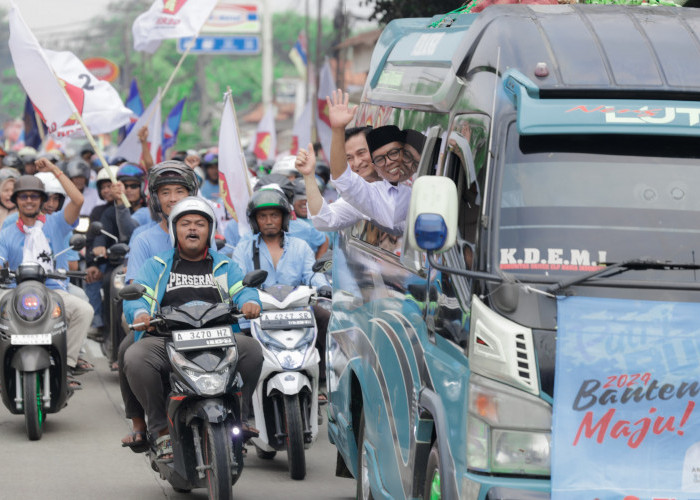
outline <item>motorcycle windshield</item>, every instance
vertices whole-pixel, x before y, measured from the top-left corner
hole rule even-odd
[[[205,326],[229,324],[234,323],[235,319],[231,315],[230,305],[226,303],[220,303],[214,304],[198,301],[194,301],[175,307],[163,307],[162,314],[169,329],[196,328],[200,328]]]

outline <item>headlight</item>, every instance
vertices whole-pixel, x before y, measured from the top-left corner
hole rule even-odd
[[[542,400],[509,386],[472,374],[470,378],[469,391],[469,407],[467,445],[467,464],[469,469],[492,473],[546,476],[550,475],[551,406]]]
[[[46,310],[49,298],[45,290],[37,287],[25,287],[15,296],[15,309],[19,316],[26,321],[34,321],[42,317]]]
[[[276,351],[275,355],[282,368],[288,370],[295,370],[300,368],[304,360],[306,351],[304,350],[294,350],[277,352]]]
[[[204,395],[215,395],[224,393],[230,370],[228,364],[221,365],[217,366],[217,370],[213,372],[205,372],[202,368],[191,362],[185,357],[168,344],[168,354],[174,366]],[[227,356],[231,355],[236,356],[235,349],[229,349]]]

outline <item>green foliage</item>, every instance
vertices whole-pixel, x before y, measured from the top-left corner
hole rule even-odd
[[[414,17],[431,17],[452,11],[460,7],[465,3],[464,0],[433,0],[429,2],[422,0],[365,0],[365,5],[374,5],[374,11],[370,19],[379,21],[382,24],[386,24],[395,19]]]

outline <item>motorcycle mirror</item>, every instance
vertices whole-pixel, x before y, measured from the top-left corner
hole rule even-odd
[[[267,271],[263,270],[255,270],[246,274],[243,280],[242,279],[242,284],[247,287],[252,287],[256,288],[264,283],[267,277]]]
[[[82,250],[86,244],[86,237],[82,234],[74,234],[69,240],[69,244],[73,250],[78,251]]]
[[[217,237],[215,240],[217,250],[220,250],[226,246],[226,239],[222,237]]]
[[[88,234],[92,236],[95,236],[99,234],[103,229],[103,224],[98,221],[94,221],[89,225],[88,230]]]
[[[328,257],[329,258],[322,258],[314,262],[312,269],[313,272],[318,273],[320,272],[324,273],[328,271],[332,268],[332,258]]]
[[[125,300],[137,300],[146,294],[146,288],[142,285],[138,283],[133,283],[123,287],[118,293],[119,297]]]
[[[124,257],[129,251],[129,247],[127,244],[123,243],[119,243],[112,245],[109,249],[109,253],[117,257]]]

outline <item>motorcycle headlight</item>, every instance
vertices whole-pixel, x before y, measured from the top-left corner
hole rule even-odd
[[[508,474],[546,476],[550,475],[551,406],[541,399],[501,383],[472,374],[469,385],[469,406],[467,444],[467,467],[472,470],[499,474]]]
[[[15,310],[20,317],[26,321],[34,321],[42,317],[46,310],[49,298],[45,290],[38,287],[25,287],[18,292],[15,298]]]
[[[202,368],[191,362],[187,358],[177,351],[169,344],[168,349],[169,356],[173,364],[191,383],[195,387],[204,395],[216,395],[225,392],[226,384],[230,370],[228,364],[220,364],[214,372],[206,372]],[[236,355],[235,349],[233,349],[233,356]],[[227,356],[231,354],[231,348]]]
[[[275,355],[282,368],[288,370],[294,370],[300,368],[304,360],[305,355],[305,351],[293,350],[288,351],[286,350],[274,354]]]
[[[254,331],[259,341],[268,349],[276,353],[283,350],[287,350],[286,346],[271,336],[264,330],[260,326],[259,322],[251,322]]]

